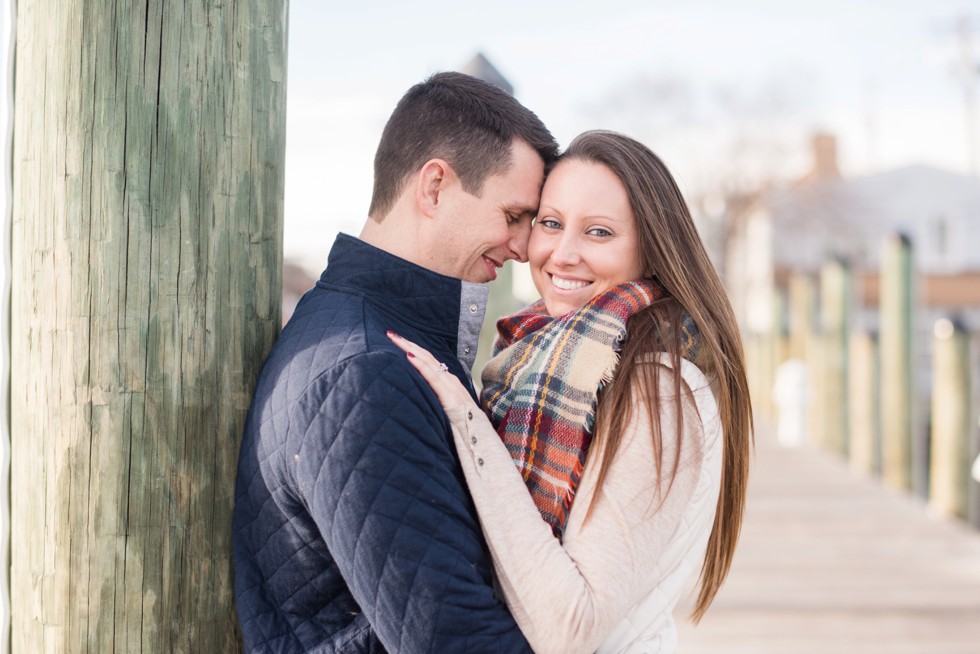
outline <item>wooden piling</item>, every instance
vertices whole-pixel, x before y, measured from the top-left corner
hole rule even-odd
[[[11,546],[12,644],[13,652],[231,652],[239,649],[232,593],[231,514],[238,447],[253,383],[280,326],[285,115],[286,11],[284,3],[247,0],[236,2],[105,3],[76,0],[35,0],[18,6],[12,243],[11,352],[12,513]]]
[[[774,381],[780,365],[790,357],[790,340],[788,326],[788,291],[775,285],[773,291],[773,310],[771,332],[773,336],[772,349],[773,377]]]
[[[934,325],[931,451],[929,483],[929,503],[945,514],[963,518],[967,517],[970,468],[972,464],[970,437],[973,433],[970,406],[971,392],[969,338],[962,326],[955,320],[942,318]]]
[[[822,376],[823,430],[821,441],[826,448],[845,457],[848,450],[848,337],[850,318],[851,273],[846,263],[838,260],[831,260],[822,265],[820,281],[822,342],[823,355],[822,360],[823,372]]]
[[[912,354],[913,340],[913,250],[911,242],[907,236],[899,234],[887,238],[883,247],[880,280],[880,338],[881,384],[882,476],[886,483],[896,488],[912,490],[913,405],[914,404]]]
[[[866,331],[856,331],[850,336],[849,397],[849,431],[850,437],[849,460],[852,469],[867,476],[880,474],[880,383],[878,372],[880,366],[877,335]]]
[[[971,462],[968,484],[968,512],[967,521],[976,528],[980,530],[980,331],[972,329],[969,336],[971,357],[969,365],[971,385],[971,395],[970,404],[972,408],[970,429],[968,441],[970,445],[969,458]]]
[[[789,338],[789,357],[806,361],[808,357],[808,344],[814,329],[814,293],[813,284],[809,276],[799,271],[790,276],[788,288]]]

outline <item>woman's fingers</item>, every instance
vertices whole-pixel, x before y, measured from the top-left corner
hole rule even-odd
[[[436,393],[442,405],[446,408],[473,401],[468,392],[454,375],[448,373],[448,366],[436,359],[430,352],[414,343],[388,330],[387,335],[399,348],[406,352],[409,361],[422,375]]]
[[[443,371],[442,364],[427,350],[389,330],[387,334],[394,344],[395,344],[407,354],[412,364],[429,380],[428,373],[438,373]]]

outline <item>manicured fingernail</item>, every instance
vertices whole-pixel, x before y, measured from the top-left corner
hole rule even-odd
[[[407,354],[408,358],[415,358],[415,355],[413,353],[409,352]]]
[[[388,330],[386,333],[388,337],[399,337],[400,339],[399,335],[391,330]]]

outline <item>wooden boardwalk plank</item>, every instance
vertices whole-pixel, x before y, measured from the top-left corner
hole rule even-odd
[[[875,481],[854,475],[840,458],[814,449],[783,449],[760,437],[751,478],[746,523],[729,579],[701,624],[695,627],[682,618],[690,605],[678,608],[679,654],[827,654],[980,654],[980,532],[960,522],[933,515],[922,501],[883,487]]]

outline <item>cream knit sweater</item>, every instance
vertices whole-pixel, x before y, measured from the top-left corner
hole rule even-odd
[[[453,407],[448,411],[464,472],[480,518],[507,606],[536,653],[669,653],[676,649],[676,631],[672,615],[673,608],[701,566],[714,517],[721,475],[722,437],[716,402],[705,376],[692,362],[681,360],[683,431],[679,452],[676,439],[678,417],[671,397],[665,397],[660,418],[664,444],[663,471],[670,471],[679,455],[677,474],[667,496],[665,482],[657,479],[651,429],[645,407],[635,406],[633,420],[612,463],[588,522],[584,519],[596,490],[597,465],[589,458],[571,512],[562,544],[540,516],[509,454],[486,417],[474,405]],[[672,394],[674,373],[665,354],[657,364],[661,393]]]

